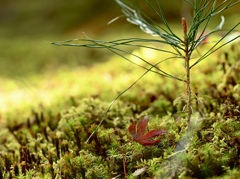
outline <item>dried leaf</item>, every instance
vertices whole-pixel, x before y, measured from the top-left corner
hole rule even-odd
[[[154,145],[159,142],[160,142],[160,138],[155,140],[153,138],[157,136],[161,136],[163,134],[167,133],[166,131],[158,129],[156,130],[152,130],[148,132],[144,135],[145,132],[147,128],[148,120],[149,117],[147,116],[145,117],[139,121],[137,125],[136,126],[136,122],[133,122],[132,124],[128,129],[133,138],[133,140],[139,143],[144,146],[149,146]]]

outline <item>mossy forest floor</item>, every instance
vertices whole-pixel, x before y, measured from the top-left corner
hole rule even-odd
[[[22,46],[17,53],[10,57],[16,61],[15,67],[5,60],[1,60],[2,76],[0,80],[1,84],[0,153],[0,178],[61,178],[65,179],[78,178],[88,179],[97,178],[168,178],[214,178],[237,179],[240,174],[240,58],[239,42],[237,42],[215,53],[192,70],[192,87],[198,100],[194,101],[192,121],[192,131],[187,131],[184,109],[185,102],[179,98],[185,96],[184,84],[154,74],[148,73],[137,83],[115,102],[97,131],[86,144],[88,138],[100,123],[111,102],[124,90],[137,80],[144,71],[117,56],[101,51],[89,49],[76,49],[52,46],[46,41],[42,42],[32,39],[33,46]],[[155,146],[143,146],[133,141],[128,131],[128,127],[135,121],[139,120],[145,116],[149,116],[148,130],[157,129],[162,129],[169,132],[161,137],[161,141]],[[165,63],[162,67],[181,77],[183,67],[180,62],[173,60]],[[134,49],[134,53],[140,54],[146,59],[153,62],[163,58],[162,54],[157,54],[141,49]],[[10,47],[21,46],[22,39],[15,40],[13,45],[6,39]],[[47,64],[46,71],[42,70],[42,60]],[[58,66],[59,63],[67,63],[67,66]],[[50,60],[47,54],[53,54]],[[55,39],[50,38],[44,37],[50,41]],[[203,46],[199,53],[207,47]],[[88,59],[80,63],[81,59]],[[12,70],[15,75],[10,75]],[[37,50],[42,52],[41,56]]]

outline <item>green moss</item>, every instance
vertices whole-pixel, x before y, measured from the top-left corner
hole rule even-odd
[[[239,116],[239,102],[235,96],[234,88],[227,86],[224,90],[220,88],[204,88],[218,83],[216,82],[206,82],[202,80],[198,90],[203,90],[214,95],[211,99],[202,98],[203,104],[199,104],[204,112],[194,115],[194,131],[190,136],[186,131],[187,127],[186,120],[180,112],[176,113],[171,101],[177,95],[166,91],[174,89],[175,84],[169,84],[167,88],[160,89],[143,90],[156,82],[147,83],[143,80],[137,91],[133,90],[116,102],[107,114],[105,119],[100,127],[90,140],[89,143],[85,143],[87,139],[101,121],[109,106],[110,102],[95,97],[87,98],[80,98],[72,97],[68,106],[61,111],[57,110],[42,109],[38,111],[31,112],[29,118],[18,121],[10,118],[6,125],[7,129],[2,130],[1,135],[9,137],[1,139],[1,146],[0,175],[4,178],[29,178],[33,177],[38,178],[84,178],[109,178],[117,176],[124,177],[124,167],[128,178],[140,178],[153,177],[166,178],[170,177],[193,178],[215,178],[219,177],[234,178],[239,172],[239,133],[240,129]],[[160,144],[150,147],[144,147],[132,140],[127,129],[133,121],[147,115],[151,115],[148,130],[161,128],[169,132],[162,137]],[[135,177],[134,172],[147,166],[147,170]],[[223,92],[229,98],[218,98]],[[136,95],[141,91],[141,96]],[[221,77],[222,82],[226,80]],[[181,105],[176,107],[181,109]]]
[[[193,106],[200,110],[193,115],[193,132],[189,134],[187,130],[187,124],[183,110],[184,106],[185,95],[182,90],[182,85],[150,73],[146,76],[117,100],[107,114],[106,112],[113,99],[124,89],[134,82],[143,72],[142,70],[131,66],[127,63],[121,62],[119,57],[114,56],[104,63],[91,65],[91,68],[82,67],[68,68],[61,68],[54,73],[50,72],[43,74],[43,80],[38,76],[31,77],[37,86],[39,98],[27,97],[25,92],[23,96],[13,96],[16,103],[7,106],[8,112],[1,115],[0,137],[0,178],[111,178],[115,177],[124,178],[124,168],[128,178],[216,178],[232,179],[239,177],[240,131],[239,74],[239,59],[238,44],[233,44],[228,48],[224,49],[199,65],[193,72],[192,84],[197,100]],[[150,118],[147,130],[162,129],[168,131],[157,145],[148,147],[139,144],[133,141],[127,129],[133,121],[138,120],[149,114]],[[2,87],[3,91],[14,91],[20,89],[14,80],[7,82],[4,77],[0,82],[7,85]],[[157,56],[140,48],[135,51],[150,58],[153,63],[159,60]],[[166,63],[164,69],[176,69],[176,75],[182,73],[179,69],[181,63]],[[91,139],[86,143],[89,136],[93,133],[105,114],[106,116],[101,125]],[[66,53],[62,60],[69,59],[78,59],[75,55],[75,50],[70,58]],[[146,168],[142,173],[135,176],[134,171]],[[22,93],[27,89],[20,88]],[[60,52],[56,57],[63,56]],[[53,77],[53,82],[47,81]]]

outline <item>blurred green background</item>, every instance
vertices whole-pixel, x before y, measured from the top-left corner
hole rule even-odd
[[[114,0],[73,0],[69,1],[61,0],[42,1],[24,0],[20,1],[8,0],[2,0],[0,3],[0,61],[0,111],[4,112],[12,110],[19,107],[25,109],[26,104],[32,108],[36,107],[38,103],[52,103],[52,98],[56,102],[56,92],[58,95],[58,103],[61,103],[63,94],[67,98],[81,93],[85,94],[81,87],[81,79],[90,81],[90,78],[82,77],[87,75],[77,72],[85,71],[95,65],[107,61],[113,55],[106,50],[58,47],[50,44],[51,41],[55,41],[78,38],[85,38],[83,32],[93,39],[110,39],[123,37],[129,37],[132,35],[143,34],[138,28],[126,22],[125,18],[121,18],[115,22],[109,25],[107,23],[116,17],[122,15],[121,9]],[[142,1],[135,1],[136,4]],[[74,88],[74,93],[70,90]],[[77,90],[73,85],[77,86]]]
[[[114,1],[82,0],[83,1],[75,0],[68,2],[61,0],[55,0],[46,2],[42,1],[34,1],[30,0],[18,1],[8,1],[0,1],[0,34],[1,38],[0,47],[0,67],[1,75],[32,75],[32,73],[39,73],[51,66],[55,68],[59,65],[69,65],[73,67],[75,64],[70,65],[72,63],[88,63],[77,57],[82,53],[70,49],[60,49],[50,45],[49,41],[58,40],[62,40],[68,37],[70,38],[83,37],[82,33],[83,31],[90,34],[101,32],[102,29],[105,28],[107,21],[116,16],[116,4],[114,7]],[[74,57],[76,58],[69,58],[69,56]]]
[[[104,50],[58,47],[50,44],[51,41],[55,41],[78,38],[85,38],[82,32],[86,33],[91,38],[104,40],[143,35],[147,36],[136,27],[128,23],[124,17],[107,26],[107,22],[115,18],[122,15],[121,9],[114,0],[73,0],[69,1],[61,0],[42,1],[26,0],[17,1],[11,0],[0,0],[0,81],[1,85],[0,90],[0,109],[9,109],[9,101],[14,104],[16,101],[20,102],[27,101],[29,93],[34,93],[34,95],[30,95],[29,103],[43,90],[42,87],[50,82],[55,87],[55,91],[61,88],[62,75],[66,81],[71,79],[69,72],[73,73],[84,68],[90,68],[96,64],[108,61],[112,54]],[[163,7],[167,19],[177,26],[181,24],[180,18],[182,14],[188,16],[189,12],[188,7],[182,6],[182,0],[160,1]],[[158,20],[143,0],[132,0],[132,2],[144,9],[156,20]],[[239,20],[235,18],[231,18],[234,14],[232,10],[227,12],[231,21],[226,23],[233,23]],[[19,94],[24,97],[17,98],[20,90],[24,91]],[[238,6],[236,6],[234,12],[238,13]],[[220,19],[216,19],[216,24],[220,22]],[[73,77],[77,80],[81,76]],[[66,89],[69,86],[65,84]],[[178,27],[174,30],[178,31]]]
[[[111,37],[116,38],[123,36],[130,37],[133,33],[140,32],[137,27],[126,22],[125,18],[121,18],[108,26],[107,22],[122,14],[121,10],[114,0],[73,0],[69,2],[62,0],[53,0],[46,2],[42,1],[22,0],[24,1],[2,0],[0,3],[0,35],[1,39],[0,44],[0,76],[25,75],[32,75],[32,73],[39,73],[49,69],[58,67],[58,65],[70,65],[71,68],[77,65],[88,65],[106,59],[106,54],[98,50],[86,49],[82,49],[58,48],[49,44],[50,41],[78,38],[85,38],[82,32],[93,38],[107,39]],[[182,0],[171,0],[169,1],[160,1],[165,12],[166,17],[171,21],[180,21],[180,14],[189,15],[188,7],[182,6]],[[132,2],[144,9],[157,21],[156,14],[152,12],[142,0],[133,0]],[[217,19],[216,23],[220,22]]]

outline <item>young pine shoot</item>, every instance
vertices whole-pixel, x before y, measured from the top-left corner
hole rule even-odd
[[[133,24],[139,26],[142,31],[154,37],[154,38],[129,37],[129,38],[115,40],[109,41],[95,40],[88,37],[84,39],[76,39],[56,42],[52,42],[52,44],[60,46],[85,47],[90,48],[101,48],[106,49],[122,57],[122,58],[139,67],[145,69],[145,72],[131,85],[116,97],[109,107],[102,119],[99,125],[89,138],[89,140],[101,124],[109,110],[116,100],[133,86],[145,75],[149,72],[157,73],[161,77],[167,77],[180,82],[184,83],[184,89],[186,96],[184,99],[186,106],[183,108],[187,115],[188,131],[191,127],[191,117],[193,113],[193,108],[192,101],[196,98],[191,87],[191,71],[194,67],[213,53],[226,45],[240,37],[238,35],[228,41],[226,37],[235,31],[240,22],[228,30],[222,30],[225,20],[224,16],[220,16],[223,12],[234,6],[240,2],[240,0],[224,0],[220,1],[216,0],[183,0],[192,9],[192,21],[188,23],[184,17],[182,17],[182,34],[178,35],[172,30],[164,14],[160,0],[151,1],[145,0],[145,2],[148,6],[157,16],[161,20],[161,24],[157,23],[138,7],[126,0],[115,0],[118,5],[120,6],[128,21]],[[147,59],[142,58],[142,57],[122,48],[123,46],[130,47],[145,48],[169,54],[169,57],[161,60],[154,64],[150,63]],[[183,62],[184,73],[179,77],[170,73],[170,72],[164,70],[159,67],[160,64],[170,59],[175,60],[182,60]],[[212,35],[221,31],[226,33],[216,41],[209,44],[210,46],[207,51],[197,57],[195,55],[193,59],[193,54],[198,48],[201,45]],[[209,32],[209,26],[212,20],[215,16],[219,18],[220,24],[214,29]],[[162,49],[160,45],[153,47],[152,43],[159,44],[164,44],[169,46],[173,49],[171,50]],[[131,60],[127,55],[130,55],[142,61],[145,65],[141,65]]]

